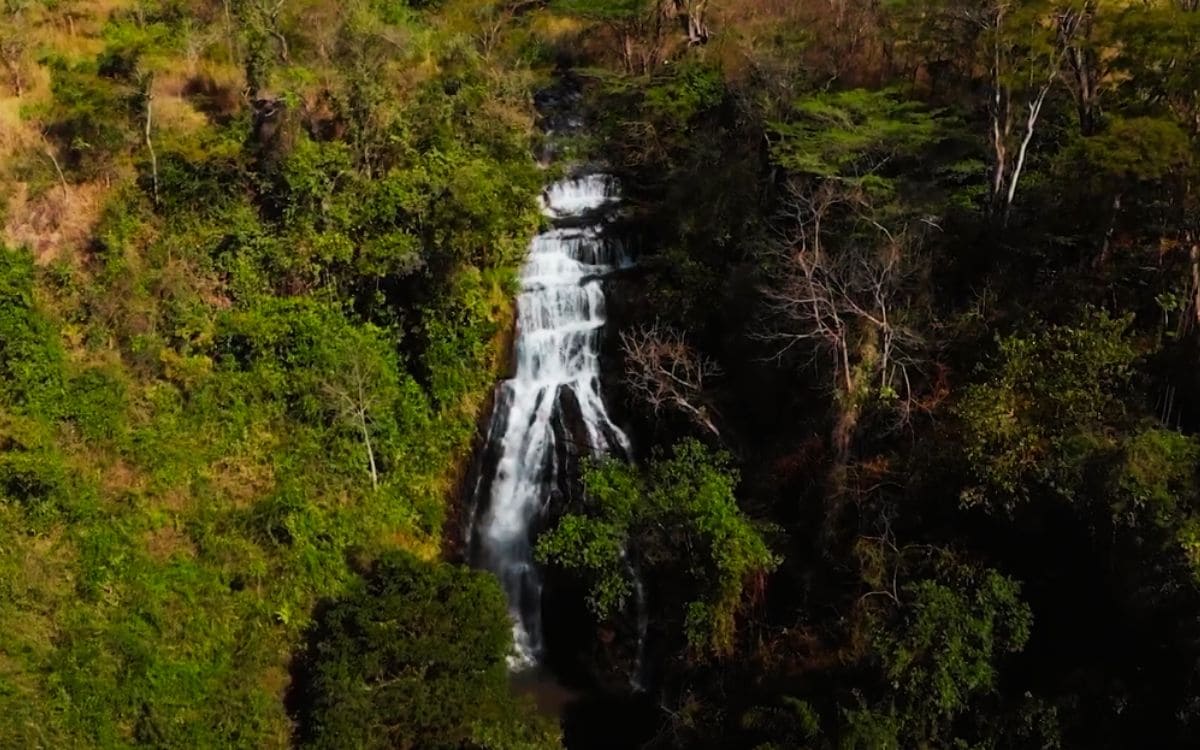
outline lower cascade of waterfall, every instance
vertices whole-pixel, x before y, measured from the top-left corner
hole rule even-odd
[[[500,384],[484,450],[483,467],[473,488],[475,516],[467,535],[474,563],[496,574],[507,594],[516,650],[509,662],[513,671],[539,665],[544,651],[542,620],[542,574],[534,560],[534,544],[550,506],[569,491],[571,476],[581,458],[598,455],[629,455],[629,439],[609,417],[600,386],[599,352],[605,315],[604,275],[630,262],[620,243],[602,238],[604,219],[617,200],[616,182],[604,174],[590,174],[554,183],[544,194],[543,207],[553,227],[534,239],[522,272],[514,347],[515,375]]]

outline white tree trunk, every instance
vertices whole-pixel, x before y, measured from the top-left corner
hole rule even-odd
[[[366,415],[365,411],[359,411],[358,418],[369,462],[369,468],[373,489],[378,489],[378,473]]]
[[[1004,221],[1007,222],[1015,196],[1018,184],[1026,159],[1029,145],[1032,139],[1043,105],[1053,83],[1053,78],[1042,87],[1035,99],[1029,106],[1029,112],[1026,124],[1025,133],[1019,148],[1017,160],[1010,178],[1004,209]]]

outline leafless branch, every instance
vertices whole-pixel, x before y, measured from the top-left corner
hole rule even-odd
[[[861,393],[865,386],[899,398],[902,414],[906,417],[914,401],[910,371],[919,363],[916,354],[923,348],[923,337],[903,323],[908,290],[915,267],[911,257],[913,238],[906,227],[889,229],[874,217],[858,189],[830,180],[814,186],[793,186],[789,200],[788,234],[770,251],[777,268],[773,281],[762,289],[769,320],[757,337],[771,344],[777,359],[797,349],[807,350],[812,362],[827,358],[835,377],[835,389],[852,398]],[[856,228],[834,248],[826,247],[827,224],[837,215],[840,229]],[[865,375],[873,379],[872,386],[858,379]]]
[[[681,332],[668,326],[656,323],[630,331],[621,332],[621,337],[626,366],[625,382],[635,396],[648,405],[658,414],[665,408],[673,408],[683,413],[695,423],[716,435],[720,434],[712,419],[710,407],[704,403],[706,381],[721,374],[716,362],[697,351],[686,342]]]

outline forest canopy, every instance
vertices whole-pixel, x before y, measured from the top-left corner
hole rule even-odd
[[[0,743],[0,747],[797,748],[1190,748],[1200,743],[1200,15],[1196,0],[895,0],[5,0],[0,7]],[[591,462],[538,523],[537,557],[558,597],[547,621],[566,705],[541,715],[510,685],[511,621],[497,582],[461,566],[466,476],[513,343],[518,270],[543,218],[538,196],[573,163],[603,165],[624,193],[605,238],[632,250],[636,262],[603,279],[610,309],[601,358],[606,398],[635,450]],[[564,138],[545,105],[561,98],[584,130]]]

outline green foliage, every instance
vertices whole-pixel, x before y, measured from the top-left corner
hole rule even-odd
[[[160,50],[169,47],[172,40],[172,33],[170,28],[162,22],[143,24],[130,20],[118,20],[105,26],[103,35],[105,46],[97,61],[97,71],[102,77],[132,81],[138,76],[140,59],[148,52]]]
[[[1132,435],[1123,448],[1124,460],[1119,471],[1119,486],[1114,512],[1134,523],[1147,521],[1161,525],[1173,524],[1183,514],[1191,510],[1187,506],[1197,497],[1196,468],[1200,459],[1200,446],[1194,438],[1173,431],[1161,429],[1148,429]]]
[[[53,100],[43,116],[49,123],[49,131],[66,150],[65,167],[83,179],[94,178],[111,166],[118,153],[132,141],[129,116],[135,93],[122,83],[100,76],[97,67],[89,63],[70,63],[57,59],[51,66]]]
[[[1163,118],[1139,117],[1111,121],[1103,133],[1082,140],[1064,156],[1075,170],[1081,170],[1091,179],[1096,190],[1123,191],[1142,183],[1164,179],[1172,172],[1188,165],[1192,159],[1191,146],[1187,135],[1175,121]]]
[[[539,220],[536,200],[544,178],[530,157],[529,77],[496,56],[484,67],[470,49],[474,26],[450,33],[434,4],[230,2],[224,6],[154,0],[117,8],[75,2],[23,3],[29,45],[40,46],[45,75],[27,76],[18,137],[10,139],[8,6],[0,34],[3,113],[4,187],[6,222],[33,250],[0,250],[0,627],[7,634],[0,648],[0,747],[284,747],[293,729],[284,705],[289,666],[319,601],[360,586],[350,561],[400,547],[431,558],[440,547],[448,498],[496,374],[498,330],[510,318],[513,269]],[[478,631],[504,640],[489,653],[462,654],[463,679],[446,677],[449,694],[486,672],[474,685],[503,683],[509,624],[495,588],[472,578],[449,616],[477,615]],[[449,733],[480,748],[554,747],[553,732],[514,707],[505,691]],[[437,612],[396,597],[416,630]],[[253,109],[246,95],[281,104],[277,121]],[[378,468],[371,479],[367,440]],[[443,636],[458,634],[443,617]]]
[[[484,748],[557,747],[553,733],[545,727],[513,737],[514,714],[529,711],[509,695],[506,660],[512,645],[504,596],[495,580],[487,575],[444,564],[422,562],[404,553],[381,556],[365,579],[323,612],[316,624],[310,656],[311,662],[305,748],[459,748],[467,745]]]
[[[352,163],[350,151],[347,145],[336,141],[325,143],[316,142],[308,138],[300,138],[288,154],[282,167],[283,193],[283,220],[289,222],[309,220],[321,227],[342,228],[349,223],[348,204],[335,198],[347,187],[347,182],[351,179]]]
[[[871,658],[882,670],[883,695],[878,703],[862,700],[858,706],[841,711],[841,748],[868,748],[930,746],[963,746],[961,717],[971,716],[974,708],[998,693],[1002,665],[1007,655],[1022,651],[1030,636],[1033,619],[1031,609],[1020,597],[1021,584],[991,569],[960,563],[949,553],[935,551],[928,577],[916,578],[900,587],[897,598],[863,599],[867,614]],[[1002,736],[1019,733],[1015,730],[983,730]]]
[[[734,649],[736,618],[750,591],[779,564],[755,524],[742,514],[733,492],[738,480],[727,456],[712,452],[694,440],[677,444],[670,457],[658,456],[642,471],[622,462],[608,461],[589,468],[583,477],[588,499],[584,512],[568,514],[538,541],[538,557],[583,574],[590,584],[589,604],[598,616],[612,616],[623,606],[631,589],[626,554],[635,553],[644,564],[646,576],[678,575],[684,583],[683,591],[673,593],[683,611],[672,618],[680,621],[689,646],[697,654],[729,655]]]
[[[964,427],[963,450],[974,484],[963,493],[963,504],[1010,510],[1039,492],[1070,501],[1077,497],[1086,460],[1106,442],[1102,430],[1105,422],[1119,418],[1119,396],[1137,354],[1126,333],[1130,320],[1093,312],[1078,326],[1053,326],[1041,332],[1008,337],[999,341],[999,352],[984,381],[966,389],[956,410]]]
[[[636,21],[648,15],[654,9],[651,0],[556,0],[555,6],[560,11],[595,21],[614,23],[626,23]]]
[[[743,728],[752,732],[770,737],[771,741],[755,746],[753,750],[785,750],[785,748],[806,748],[821,735],[820,716],[809,702],[790,696],[783,696],[780,700],[781,705],[757,707],[747,712],[742,716],[741,723]]]
[[[919,102],[905,99],[897,90],[874,91],[858,89],[827,94],[815,94],[795,102],[787,120],[772,124],[772,158],[779,165],[794,172],[819,177],[861,181],[877,172],[885,163],[894,158],[918,156],[945,134],[946,124],[941,121],[938,114]]]
[[[55,329],[43,314],[38,311],[34,299],[34,269],[32,256],[28,253],[0,247],[0,400],[8,406],[43,414],[53,413],[64,386],[64,355]]]
[[[686,125],[702,112],[719,105],[727,91],[720,70],[689,60],[678,66],[669,77],[658,80],[644,90],[646,115],[671,123]]]
[[[1122,76],[1120,85],[1126,99],[1136,103],[1137,110],[1148,110],[1152,115],[1169,114],[1185,125],[1192,123],[1191,131],[1195,132],[1194,119],[1200,108],[1200,99],[1195,94],[1200,88],[1200,72],[1193,66],[1175,64],[1177,60],[1194,58],[1200,51],[1200,16],[1188,10],[1184,4],[1161,3],[1123,9],[1115,26],[1114,35],[1118,50],[1114,67]]]
[[[1005,654],[1020,651],[1029,638],[1032,622],[1031,610],[1020,598],[1020,584],[992,570],[978,570],[957,566],[944,571],[939,578],[919,580],[903,587],[903,624],[899,627],[882,629],[876,634],[875,643],[884,665],[887,681],[902,695],[919,702],[930,714],[929,722],[949,720],[966,709],[972,696],[991,692],[996,688],[999,659]]]

